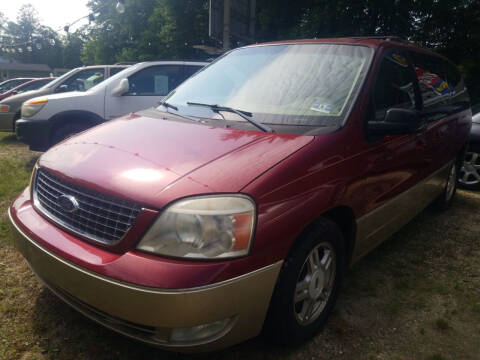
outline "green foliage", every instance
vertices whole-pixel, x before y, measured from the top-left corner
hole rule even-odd
[[[22,52],[19,52],[17,46],[15,54],[3,52],[0,56],[14,59],[26,63],[43,63],[47,64],[51,67],[58,67],[63,65],[62,60],[62,54],[63,46],[58,34],[51,28],[41,25],[38,19],[38,13],[32,5],[26,4],[19,9],[16,22],[11,22],[4,21],[3,31],[4,35],[14,39],[14,43],[21,44]],[[26,44],[32,48],[28,52]],[[32,39],[35,39],[34,44],[32,43]]]
[[[64,43],[63,53],[62,56],[63,66],[67,68],[72,68],[77,67],[82,65],[81,59],[80,59],[83,46],[84,46],[84,41],[79,33],[75,33],[68,36]]]
[[[480,85],[477,80],[480,69],[480,0],[368,0],[364,1],[354,0],[299,0],[295,1],[285,0],[257,0],[257,40],[262,41],[296,38],[393,35],[400,36],[445,55],[457,65],[464,74],[473,103],[480,103]]]
[[[465,77],[474,103],[480,102],[480,85],[477,80],[480,67],[480,0],[306,0],[257,0],[256,19],[256,42],[301,38],[353,36],[394,35],[400,36],[445,55],[458,65]],[[161,59],[208,58],[207,54],[193,48],[193,45],[222,46],[208,37],[208,0],[125,0],[126,11],[120,15],[115,8],[117,0],[90,0],[88,5],[95,17],[93,23],[78,30],[62,39],[50,29],[40,24],[35,9],[30,5],[25,5],[21,8],[16,22],[7,22],[0,12],[0,20],[4,33],[17,35],[20,39],[28,39],[33,32],[41,33],[43,38],[54,37],[57,43],[52,47],[44,40],[42,49],[20,54],[0,54],[27,62],[44,62],[52,66],[74,67],[83,64],[113,63],[120,61],[137,61]]]
[[[116,0],[90,0],[89,5],[93,12],[98,12],[94,27],[90,33],[90,39],[85,45],[82,56],[82,61],[89,64],[103,62],[152,60],[166,58],[170,59],[187,58],[206,58],[205,54],[192,48],[192,45],[201,44],[208,42],[208,0],[146,0],[142,1],[134,0],[125,1],[126,10],[124,14],[118,14],[115,10]]]

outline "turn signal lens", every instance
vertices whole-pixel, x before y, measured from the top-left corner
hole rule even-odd
[[[28,118],[33,116],[39,112],[48,102],[48,99],[44,98],[37,98],[24,102],[21,109],[21,117],[24,118]]]
[[[10,106],[8,105],[4,105],[0,104],[0,112],[8,112],[10,108]]]
[[[33,99],[26,102],[24,103],[27,105],[42,105],[48,102],[48,99],[44,98],[39,98],[41,99]]]

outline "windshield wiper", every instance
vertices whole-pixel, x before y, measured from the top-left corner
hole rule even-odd
[[[255,126],[265,132],[275,132],[271,128],[264,124],[258,122],[251,118],[253,116],[251,112],[244,111],[224,106],[217,105],[213,104],[198,103],[192,102],[187,102],[188,105],[195,106],[200,106],[209,108],[214,112],[218,113],[222,111],[234,113]]]
[[[158,106],[162,106],[166,108],[168,114],[174,115],[182,118],[196,122],[201,122],[200,120],[192,117],[180,114],[178,112],[178,107],[171,104],[165,101],[161,101]],[[169,107],[170,108],[176,111],[177,111],[177,113],[173,113],[168,111]]]
[[[173,109],[174,110],[178,111],[178,107],[175,106],[171,104],[166,101],[162,101],[158,104],[161,106],[163,106],[168,109],[169,108]]]

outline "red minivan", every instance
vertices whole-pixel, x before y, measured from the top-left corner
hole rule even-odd
[[[34,272],[53,292],[83,314],[113,330],[146,343],[178,351],[203,351],[228,346],[259,334],[262,330],[281,343],[296,344],[314,335],[325,322],[334,305],[345,270],[432,202],[444,209],[451,203],[471,124],[471,110],[465,84],[454,65],[439,55],[391,38],[344,38],[340,39],[288,41],[243,47],[227,53],[172,91],[158,107],[134,113],[96,127],[64,141],[41,156],[33,172],[31,183],[9,208],[9,215],[17,233],[16,245]]]

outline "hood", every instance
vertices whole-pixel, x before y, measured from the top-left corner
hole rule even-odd
[[[304,136],[277,134],[214,127],[148,117],[131,114],[96,127],[67,140],[52,148],[40,158],[39,165],[73,182],[112,195],[127,198],[143,205],[158,208],[177,198],[196,194],[211,193],[238,192],[254,179],[288,156],[313,140],[312,136]]]
[[[5,99],[6,100],[1,102],[9,105],[13,104],[17,104],[21,105],[24,102],[32,98],[41,96],[52,93],[52,89],[38,89],[11,96]]]
[[[75,98],[83,96],[89,95],[87,92],[73,91],[69,92],[65,92],[49,94],[45,96],[42,96],[42,98],[46,98],[49,100],[58,100]]]

